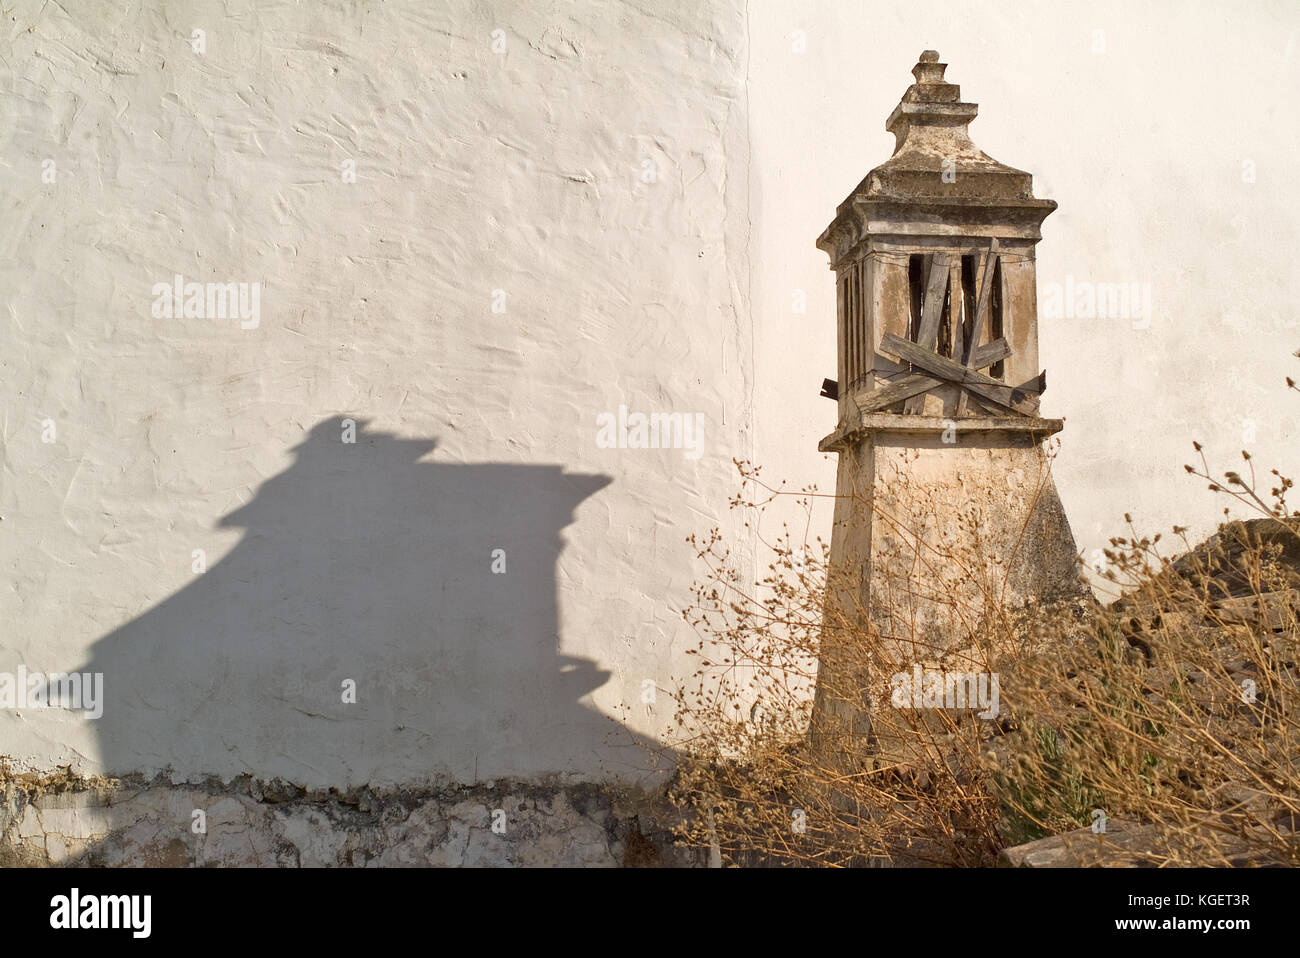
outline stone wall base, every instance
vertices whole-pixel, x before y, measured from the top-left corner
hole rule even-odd
[[[62,772],[2,774],[4,796],[0,812],[0,866],[272,866],[291,867],[694,866],[704,862],[697,851],[675,847],[670,833],[672,812],[659,796],[614,786],[499,783],[466,786],[312,791],[282,782],[235,781],[174,784],[166,780],[141,781],[84,778]]]

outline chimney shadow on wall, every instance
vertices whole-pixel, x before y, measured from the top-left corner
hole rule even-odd
[[[403,439],[355,424],[355,443],[342,441],[347,421],[340,416],[320,422],[295,449],[292,466],[262,484],[253,499],[218,523],[247,531],[236,546],[179,591],[96,642],[85,670],[104,674],[104,712],[96,723],[105,769],[115,775],[173,769],[178,778],[251,776],[314,786],[487,780],[568,773],[645,779],[656,746],[580,700],[611,677],[595,661],[558,653],[557,562],[577,506],[610,483],[609,476],[566,474],[560,466],[419,461],[435,448],[435,441]]]

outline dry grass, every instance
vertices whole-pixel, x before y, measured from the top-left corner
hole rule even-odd
[[[1149,865],[1300,863],[1294,823],[1300,814],[1300,716],[1297,712],[1297,644],[1300,633],[1300,515],[1286,504],[1291,482],[1274,470],[1272,490],[1258,489],[1252,459],[1243,452],[1244,469],[1215,478],[1204,456],[1187,470],[1258,514],[1257,520],[1225,523],[1215,537],[1194,549],[1177,526],[1178,559],[1163,554],[1160,535],[1117,538],[1106,552],[1108,602],[1064,601],[1050,607],[1008,607],[999,564],[982,551],[977,514],[948,518],[966,529],[940,543],[900,533],[898,553],[875,561],[869,609],[826,600],[853,588],[831,564],[828,545],[786,525],[770,542],[760,532],[769,506],[790,499],[808,514],[821,497],[814,488],[793,494],[765,484],[758,469],[741,462],[742,491],[731,507],[745,512],[771,559],[758,583],[739,575],[717,530],[694,544],[707,570],[686,617],[697,629],[699,668],[676,692],[681,764],[670,796],[685,811],[679,839],[711,850],[723,864],[859,866],[877,864],[988,866],[1010,845],[1107,821],[1130,839],[1116,839],[1115,858]],[[890,678],[919,664],[940,671],[999,675],[1001,713],[983,720],[969,708],[892,708]]]

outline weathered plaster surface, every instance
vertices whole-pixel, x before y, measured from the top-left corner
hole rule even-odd
[[[108,702],[99,724],[62,711],[0,711],[0,752],[37,769],[66,764],[87,772],[274,777],[317,787],[514,778],[640,779],[670,711],[666,696],[643,702],[646,681],[669,686],[695,563],[684,537],[727,519],[725,490],[750,441],[743,4],[723,0],[658,8],[629,3],[48,4],[22,1],[3,15],[0,130],[0,402],[4,442],[0,474],[1,670],[103,670]],[[257,328],[221,318],[155,318],[153,286],[181,273],[187,281],[262,284]],[[620,409],[700,417],[697,449],[600,448],[596,417]],[[506,574],[491,573],[494,549],[506,552]],[[341,701],[346,679],[357,682],[357,704]],[[357,442],[343,444],[344,419],[356,421]]]
[[[1079,595],[1074,541],[1053,480],[1047,452],[1030,437],[1014,441],[960,435],[956,444],[945,447],[939,440],[913,446],[899,440],[874,442],[871,449],[873,590],[888,588],[882,579],[889,578],[900,593],[881,598],[902,619],[891,632],[904,635],[925,620],[937,620],[950,632],[957,615],[938,615],[925,609],[928,604],[900,587],[918,577],[945,602],[984,612],[986,588],[1011,607]],[[925,638],[943,645],[943,636],[928,634]],[[918,561],[932,572],[917,573]]]
[[[32,775],[6,779],[0,815],[0,865],[63,865],[197,867],[215,866],[348,867],[677,867],[703,864],[698,852],[674,846],[670,829],[674,813],[653,795],[612,787],[506,783],[436,789],[395,789],[307,790],[280,782],[204,782],[182,786],[136,778],[125,782]]]

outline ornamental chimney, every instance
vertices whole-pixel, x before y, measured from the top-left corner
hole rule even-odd
[[[870,623],[894,644],[897,655],[889,669],[936,663],[970,636],[969,624],[988,612],[991,597],[1003,605],[1027,605],[1081,594],[1075,543],[1051,477],[1045,441],[1064,424],[1038,413],[1047,375],[1039,368],[1034,254],[1043,220],[1057,207],[1055,201],[1034,197],[1031,174],[997,162],[974,145],[967,131],[979,108],[963,100],[935,51],[924,51],[912,71],[915,80],[885,122],[897,140],[891,157],[870,171],[842,203],[816,245],[828,254],[837,281],[838,377],[823,392],[838,402],[837,428],[819,446],[839,455],[828,603],[828,644],[838,625]],[[825,707],[826,687],[858,689],[869,677],[837,677],[824,649],[819,697]],[[877,696],[860,687],[861,700],[845,703],[852,715]]]

